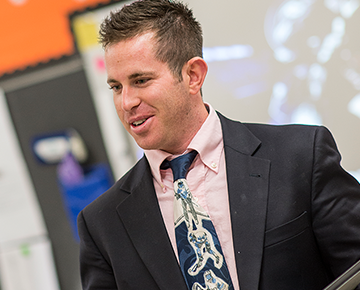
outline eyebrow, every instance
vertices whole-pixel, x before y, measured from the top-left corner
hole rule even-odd
[[[135,79],[139,77],[148,76],[153,76],[156,74],[153,72],[141,72],[139,73],[134,73],[129,76],[128,79],[131,80]],[[115,83],[119,81],[116,80],[111,78],[107,80],[107,83]]]
[[[148,72],[145,72],[141,73],[135,73],[129,76],[129,79],[132,79],[140,77],[147,75],[151,75],[154,73]]]
[[[118,82],[114,79],[107,79],[107,83],[109,83],[107,84],[114,83]]]

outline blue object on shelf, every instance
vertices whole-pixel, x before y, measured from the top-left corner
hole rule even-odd
[[[78,242],[79,238],[77,228],[77,217],[81,210],[112,186],[113,180],[109,166],[105,164],[97,164],[84,171],[83,177],[75,182],[72,180],[65,179],[58,176],[59,183],[63,196],[64,203],[67,210],[68,214],[75,238]]]

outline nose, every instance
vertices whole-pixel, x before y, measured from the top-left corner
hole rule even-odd
[[[124,87],[121,96],[121,106],[122,110],[127,111],[131,111],[131,110],[139,105],[141,101],[139,97],[137,95],[136,91],[130,87]]]

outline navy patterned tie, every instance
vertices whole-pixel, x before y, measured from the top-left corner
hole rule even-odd
[[[190,166],[197,155],[195,150],[169,161],[165,160],[161,167],[163,169],[171,167],[174,178],[174,191],[175,195],[174,206],[174,214],[175,232],[179,258],[180,266],[186,281],[189,290],[222,290],[233,289],[233,287],[229,273],[221,248],[219,240],[209,216],[203,208],[196,202],[189,189],[185,177]]]

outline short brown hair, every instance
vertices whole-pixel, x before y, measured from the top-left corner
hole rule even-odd
[[[170,70],[182,80],[182,68],[187,61],[196,56],[202,57],[202,48],[203,42],[201,25],[194,17],[192,11],[185,5],[179,1],[165,0],[139,0],[124,6],[121,10],[113,12],[103,21],[100,27],[99,39],[104,49],[108,46],[134,37],[149,32],[154,32],[157,43],[155,54],[158,60],[168,64]]]

